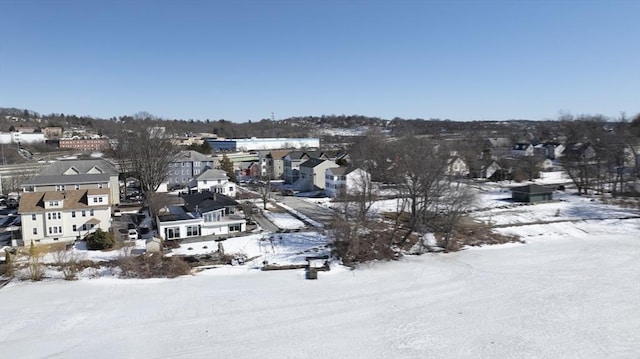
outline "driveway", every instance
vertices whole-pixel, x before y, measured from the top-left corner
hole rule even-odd
[[[314,204],[307,199],[291,196],[277,196],[276,200],[290,207],[315,221],[327,226],[331,223],[336,213],[332,210],[324,207],[318,204]]]

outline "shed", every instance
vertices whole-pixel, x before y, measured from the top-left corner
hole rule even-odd
[[[535,202],[552,200],[553,189],[547,187],[534,184],[523,186],[511,188],[512,194],[512,199],[517,202],[526,202],[530,203]]]

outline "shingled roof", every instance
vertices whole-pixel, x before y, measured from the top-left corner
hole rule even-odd
[[[95,195],[100,194],[105,195],[109,195],[110,191],[107,187],[104,189],[76,190],[41,192],[26,192],[21,194],[20,202],[18,210],[19,214],[27,213],[44,212],[44,202],[51,200],[62,200],[63,210],[69,209],[102,208],[109,207],[109,201],[105,202],[108,204],[99,206],[95,205],[88,206],[88,195]]]

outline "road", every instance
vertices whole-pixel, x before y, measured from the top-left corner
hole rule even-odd
[[[314,204],[307,199],[291,196],[276,196],[276,201],[283,203],[313,220],[327,226],[331,223],[336,213],[332,210],[324,207],[318,204]]]

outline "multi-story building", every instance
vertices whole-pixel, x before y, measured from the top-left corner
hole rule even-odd
[[[325,172],[328,168],[339,167],[334,161],[315,158],[311,158],[299,165],[299,179],[294,184],[294,189],[305,192],[311,191],[320,190],[325,188]]]
[[[108,138],[100,137],[88,137],[84,138],[63,138],[59,139],[59,148],[64,149],[71,149],[81,151],[102,151],[110,149],[110,141]]]
[[[353,194],[371,192],[376,191],[376,187],[372,184],[370,174],[364,170],[357,168],[336,167],[326,169],[325,174],[325,194],[329,197],[335,198],[345,194]]]
[[[37,175],[22,182],[22,192],[40,192],[77,190],[100,189],[107,189],[109,192],[109,203],[115,205],[120,204],[119,185],[118,177],[119,172],[113,165],[103,159],[94,159],[90,160],[64,160],[55,162],[44,168]]]
[[[214,160],[212,157],[204,155],[195,151],[190,150],[186,151],[181,151],[174,161],[169,165],[166,181],[169,187],[177,185],[186,185],[195,177],[206,171],[206,170],[214,167]]]
[[[320,146],[320,142],[319,138],[254,138],[238,139],[207,139],[207,141],[212,147],[214,151],[225,151],[229,152],[242,151],[248,151],[265,150],[291,148],[293,149],[312,148],[317,148]]]
[[[110,188],[74,190],[23,193],[21,197],[18,212],[21,217],[22,229],[22,238],[14,240],[13,245],[22,246],[62,242],[68,242],[78,240],[99,228],[105,231],[109,230],[111,213]]]

